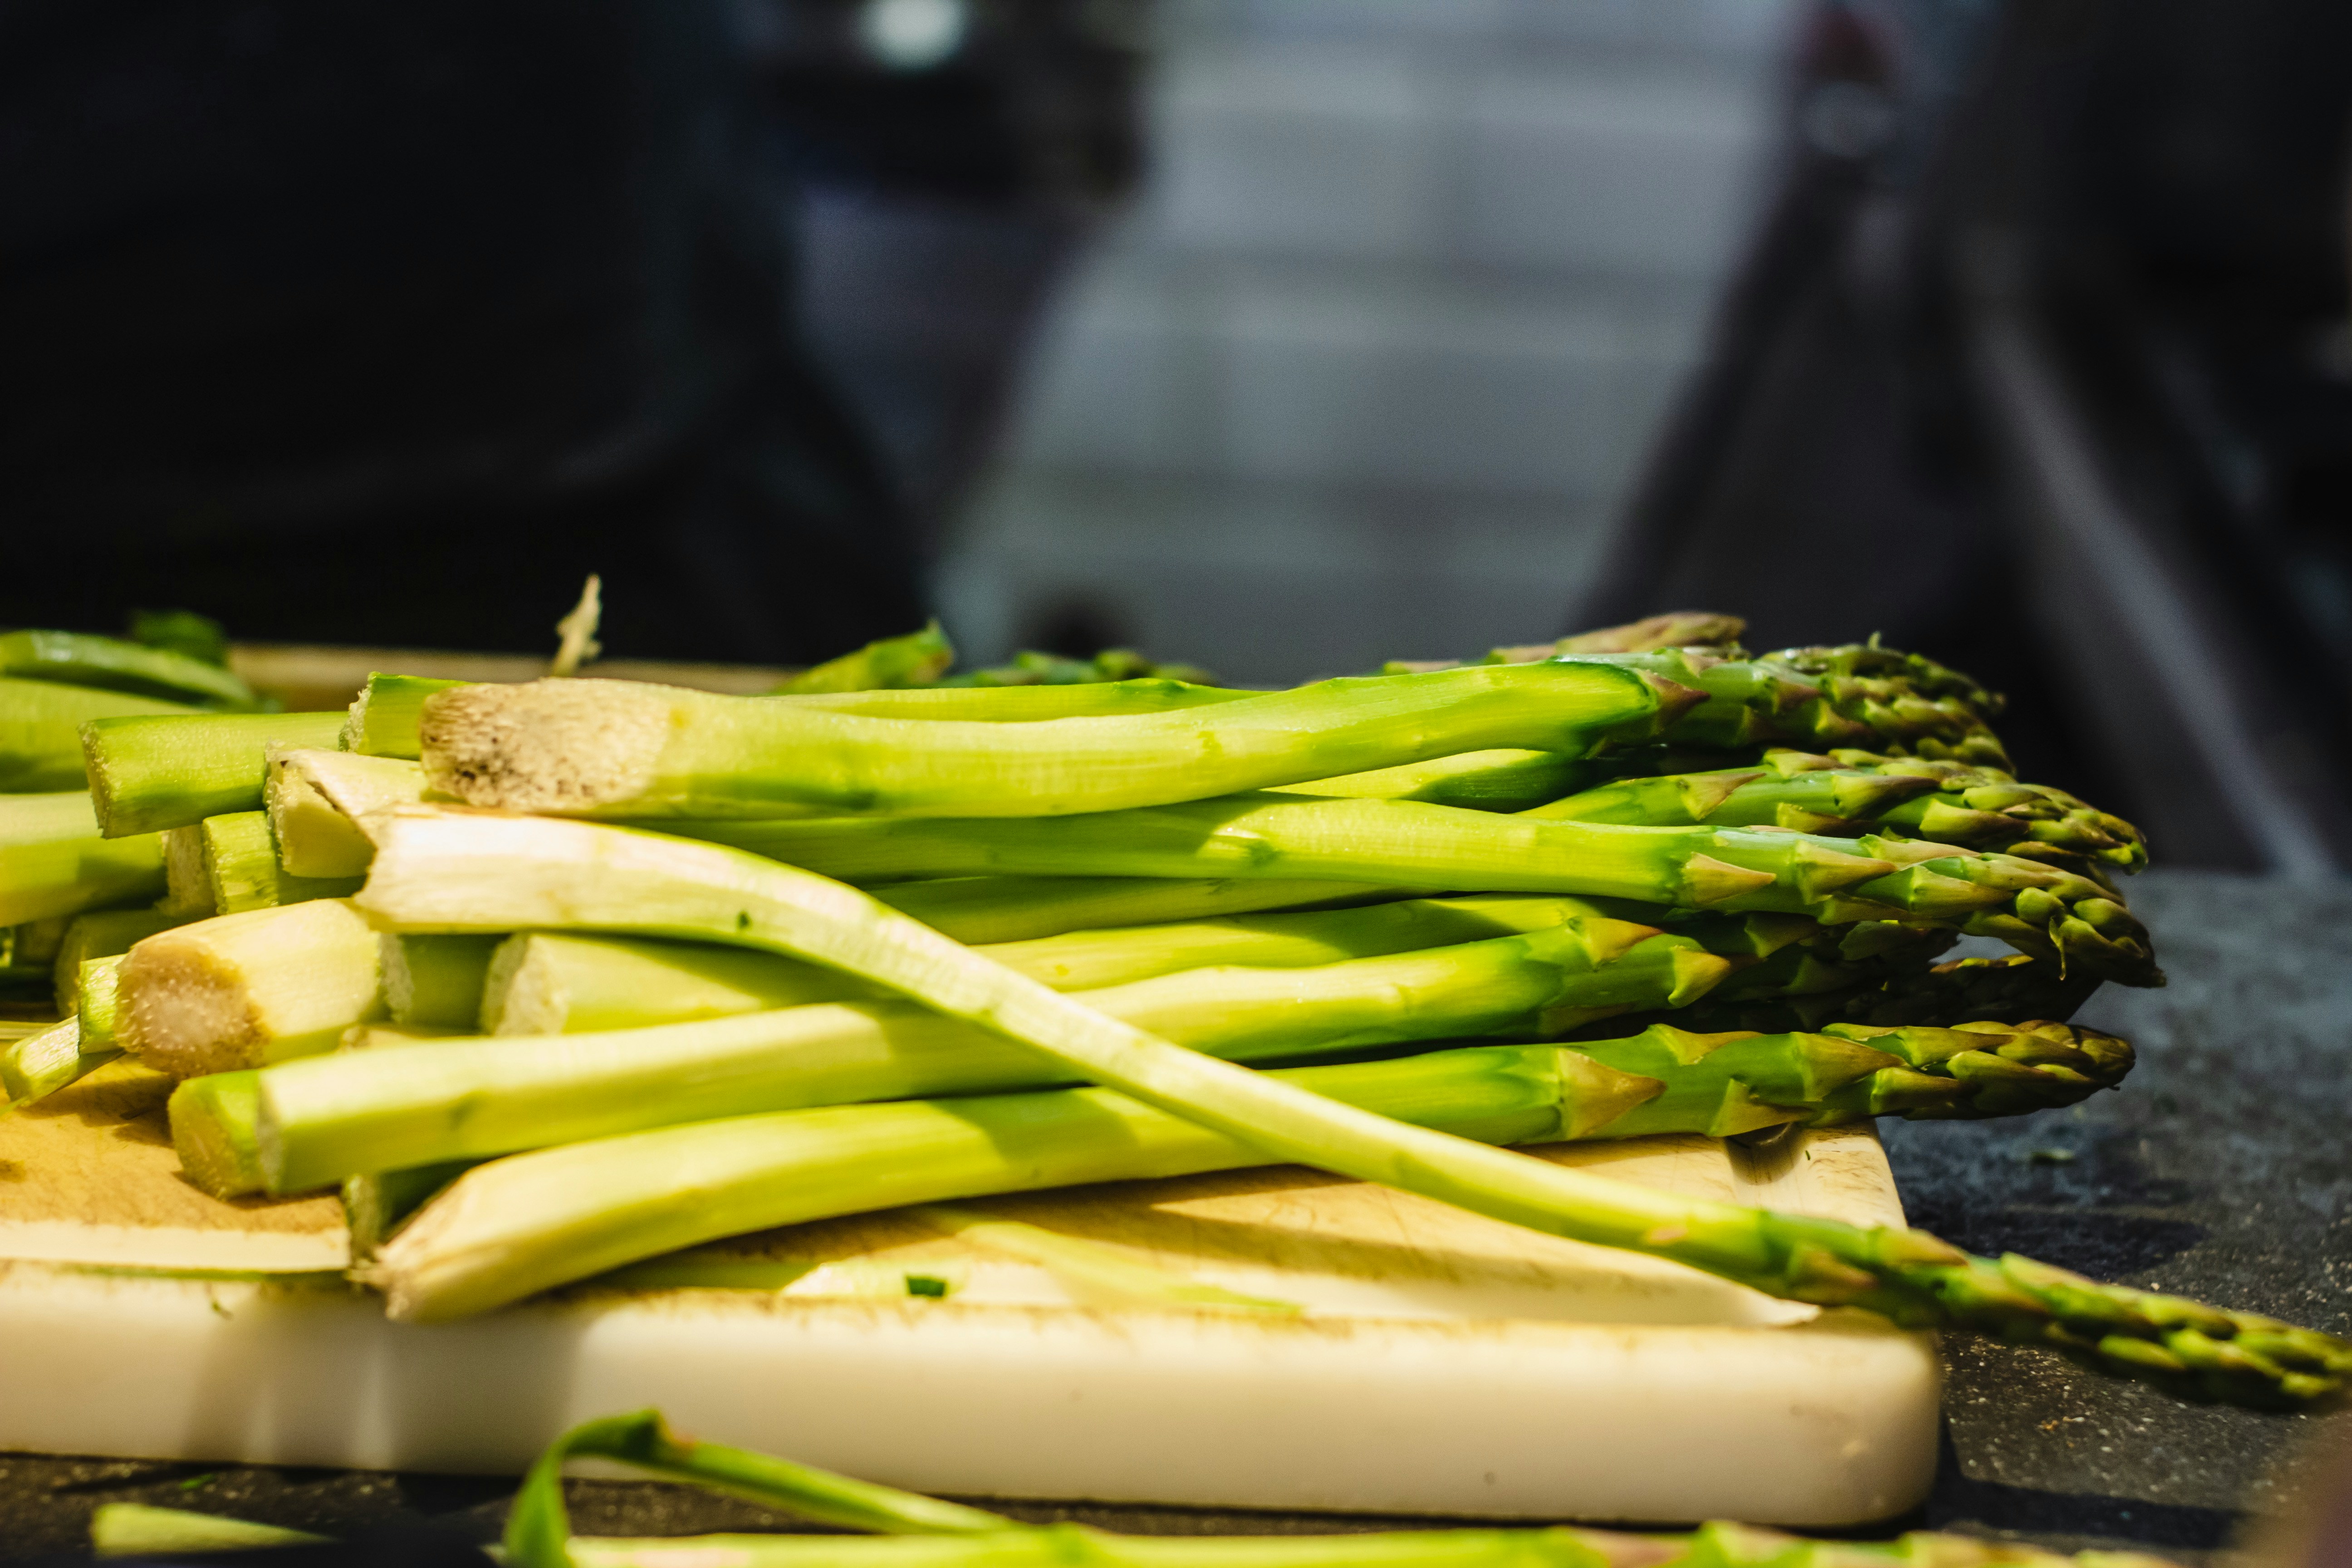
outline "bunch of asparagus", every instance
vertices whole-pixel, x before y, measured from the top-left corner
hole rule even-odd
[[[2063,1021],[2098,983],[2160,984],[2147,939],[2116,888],[2146,853],[2130,825],[2011,774],[1990,726],[1999,700],[1930,661],[1871,646],[1745,658],[1721,617],[1669,617],[1547,649],[1260,693],[1153,675],[950,686],[936,629],[866,649],[761,699],[572,678],[504,688],[378,675],[342,715],[104,717],[85,729],[90,811],[107,845],[161,831],[174,908],[206,913],[79,963],[79,1017],[36,1056],[51,1085],[115,1048],[180,1075],[173,1131],[192,1177],[223,1194],[343,1185],[371,1280],[404,1319],[463,1316],[717,1237],[833,1214],[1061,1184],[1297,1160],[1555,1233],[1677,1259],[1781,1296],[2031,1340],[2197,1397],[2289,1404],[2333,1392],[2352,1366],[2343,1343],[2254,1317],[2086,1282],[2020,1258],[1975,1259],[1930,1237],[1665,1197],[1491,1147],[1675,1131],[1722,1135],[1879,1115],[1993,1116],[2069,1103],[2121,1079],[2129,1047]],[[1935,962],[1962,934],[2008,942],[2014,961]]]

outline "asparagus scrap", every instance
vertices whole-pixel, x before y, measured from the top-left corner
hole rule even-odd
[[[86,774],[79,728],[89,721],[129,716],[191,714],[196,710],[186,704],[123,693],[37,680],[0,678],[0,792],[16,793],[84,789]]]
[[[163,845],[155,834],[110,840],[100,836],[89,793],[79,790],[0,796],[0,926],[10,926],[154,899],[165,890]]]
[[[1694,699],[1672,683],[1607,663],[1564,662],[1338,681],[1165,713],[1013,723],[868,719],[766,698],[735,698],[625,682],[572,680],[455,688],[429,698],[423,711],[423,758],[429,784],[471,805],[631,817],[793,816],[845,812],[1029,816],[1152,805],[1385,767],[1496,746],[1583,752],[1612,739],[1645,737]]]
[[[1758,827],[1651,827],[1505,816],[1401,800],[1321,799],[1264,794],[1061,818],[856,818],[677,823],[669,826],[841,879],[987,873],[1359,879],[1380,887],[1571,893],[1734,911],[1766,910],[1811,915],[1827,923],[1884,919],[1947,925],[2130,984],[2161,984],[2144,929],[2105,885],[2034,860],[1871,834],[1852,840]]]
[[[387,1012],[395,1026],[469,1033],[484,1011],[486,987],[499,940],[489,936],[383,934],[379,944],[382,986]]]
[[[424,800],[426,794],[421,769],[415,762],[274,744],[266,750],[264,799],[285,872],[295,876],[323,879],[362,876],[373,852],[355,819],[390,805]]]
[[[378,934],[348,900],[324,899],[202,920],[138,942],[121,963],[121,1042],[145,1064],[183,1078],[247,1067],[333,1048],[345,1028],[381,1014],[382,994]]]
[[[94,719],[82,728],[84,762],[100,829],[110,838],[197,824],[207,816],[263,807],[266,754],[271,743],[297,747],[332,747],[340,735],[342,716],[331,713],[282,713],[275,714],[211,714]]]
[[[1283,1537],[1138,1537],[1064,1523],[1043,1527],[742,1449],[675,1436],[654,1410],[583,1422],[559,1436],[530,1467],[508,1517],[502,1549],[512,1568],[1057,1568],[1082,1563],[1102,1568],[2166,1568],[2161,1560],[2132,1553],[2086,1552],[2072,1557],[2008,1542],[1916,1531],[1886,1543],[1811,1541],[1739,1524],[1712,1522],[1685,1536],[1639,1535],[1577,1528],[1490,1528]],[[697,1485],[865,1536],[740,1534],[648,1541],[572,1535],[562,1489],[563,1468],[576,1458],[618,1461],[664,1479]]]
[[[268,812],[257,810],[207,816],[195,827],[166,830],[173,834],[196,834],[200,843],[204,882],[211,912],[230,914],[315,900],[346,897],[356,891],[362,879],[357,875],[316,878],[294,875],[282,869],[278,841]]]
[[[557,925],[704,938],[791,953],[840,968],[1023,1043],[1102,1089],[1088,1114],[1115,1140],[1124,1132],[1123,1099],[1269,1160],[1296,1162],[1402,1188],[1540,1231],[1677,1260],[1781,1298],[1872,1310],[1908,1326],[1967,1328],[2059,1349],[2110,1373],[2156,1380],[2186,1394],[2235,1402],[2301,1404],[2337,1392],[2352,1371],[2352,1343],[2256,1316],[2091,1282],[2024,1258],[1978,1259],[1921,1231],[1860,1226],[1672,1196],[1507,1152],[1337,1103],[1300,1086],[1168,1044],[1040,986],[841,884],[719,847],[581,822],[470,816],[408,806],[372,823],[380,851],[360,905],[393,930],[461,931]],[[755,1136],[726,1136],[763,1118],[630,1135],[639,1145],[676,1146],[650,1213],[597,1205],[590,1190],[623,1141],[547,1151],[487,1164],[461,1178],[383,1249],[374,1268],[396,1316],[456,1317],[527,1294],[596,1254],[625,1257],[689,1207],[707,1223],[728,1222],[695,1175],[774,1149]],[[545,1219],[536,1245],[512,1245],[506,1229]],[[580,1248],[564,1237],[568,1218],[603,1239]],[[778,1114],[808,1118],[874,1115],[869,1107]],[[867,1203],[906,1202],[882,1184],[867,1189]],[[1520,1114],[1539,1128],[1559,1113],[1538,1106]]]

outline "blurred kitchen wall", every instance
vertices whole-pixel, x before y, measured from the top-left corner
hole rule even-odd
[[[1702,350],[1712,302],[1767,190],[1789,5],[1780,0],[1170,0],[1156,11],[1140,187],[1048,301],[1000,454],[948,527],[935,580],[944,618],[968,655],[992,659],[1016,647],[1123,644],[1210,664],[1229,679],[1273,682],[1553,636],[1677,387]]]

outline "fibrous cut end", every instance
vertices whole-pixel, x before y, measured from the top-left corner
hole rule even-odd
[[[668,734],[671,705],[663,688],[629,682],[570,679],[516,685],[466,685],[437,693],[425,702],[419,733],[428,784],[473,805],[543,812],[580,811],[645,794]]]
[[[136,945],[123,962],[119,989],[118,1043],[147,1065],[182,1079],[262,1065],[268,1036],[242,973],[203,945],[151,939]]]

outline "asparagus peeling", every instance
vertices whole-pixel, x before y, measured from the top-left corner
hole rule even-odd
[[[729,941],[828,963],[1030,1046],[1075,1074],[1271,1160],[1296,1162],[1391,1185],[1541,1231],[1680,1261],[1784,1299],[1873,1310],[1906,1326],[1966,1328],[2057,1349],[2110,1373],[2153,1380],[2187,1395],[2250,1404],[2301,1404],[2337,1392],[2352,1371],[2352,1343],[2255,1315],[2089,1281],[2020,1257],[1976,1258],[1922,1231],[1849,1225],[1667,1195],[1398,1122],[1327,1100],[1296,1085],[1159,1041],[1004,969],[845,886],[738,853],[593,824],[467,816],[410,806],[372,824],[380,852],[360,906],[394,929],[476,930],[562,924]],[[526,1265],[487,1291],[467,1273],[498,1277],[500,1246],[455,1247],[435,1260],[433,1236],[495,1215],[467,1192],[499,1169],[579,1164],[593,1172],[597,1153],[559,1149],[478,1168],[432,1204],[379,1256],[376,1277],[393,1288],[392,1310],[413,1317],[457,1314],[536,1289]],[[757,1120],[633,1135],[640,1140],[686,1140],[699,1161],[716,1157],[713,1131]],[[689,1178],[668,1186],[665,1207],[674,1216],[681,1192],[702,1203]],[[534,1202],[580,1199],[559,1190],[530,1194]],[[632,1216],[607,1215],[604,1224],[625,1231]]]

